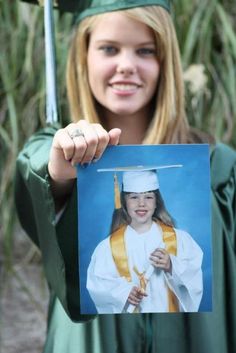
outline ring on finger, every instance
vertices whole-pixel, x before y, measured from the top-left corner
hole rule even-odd
[[[82,130],[78,128],[77,128],[71,132],[68,132],[68,133],[72,140],[77,137],[81,137],[80,136],[84,137],[84,134]]]

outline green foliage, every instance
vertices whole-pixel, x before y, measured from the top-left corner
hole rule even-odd
[[[37,129],[45,124],[45,92],[44,59],[43,18],[42,9],[32,5],[24,4],[19,1],[8,1],[0,0],[0,144],[0,234],[3,238],[6,266],[11,267],[12,232],[14,224],[15,215],[13,199],[13,179],[16,156],[27,138]],[[236,0],[175,0],[173,14],[182,55],[187,90],[186,94],[187,102],[186,106],[190,122],[195,126],[212,133],[216,138],[224,141],[236,147],[236,130],[234,121],[236,117]],[[57,51],[57,74],[61,115],[67,119],[68,113],[65,90],[65,79],[64,75],[68,45],[71,36],[72,18],[70,14],[62,15],[55,12],[55,19]]]
[[[38,7],[22,3],[19,1],[8,1],[0,0],[0,44],[1,48],[0,61],[0,174],[0,238],[2,238],[5,264],[9,269],[11,266],[11,253],[13,239],[12,237],[15,218],[15,214],[13,198],[13,181],[15,162],[18,153],[29,136],[39,128],[45,125],[45,87],[44,58],[43,17],[43,11]],[[55,25],[57,29],[58,82],[60,88],[58,93],[60,97],[61,107],[64,115],[69,116],[66,111],[65,96],[64,74],[68,43],[71,33],[71,16],[62,16],[55,12]]]
[[[205,0],[197,1],[177,0],[175,6],[175,13],[174,13],[178,37],[182,56],[183,67],[185,71],[194,64],[201,65],[204,69],[208,83],[193,92],[190,88],[187,81],[187,109],[189,120],[193,125],[210,132],[215,136],[217,140],[221,140],[230,144],[236,147],[236,130],[235,126],[236,114],[236,2],[229,0]],[[199,79],[196,74],[192,80]]]

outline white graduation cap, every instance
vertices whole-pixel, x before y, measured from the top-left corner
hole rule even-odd
[[[114,172],[114,178],[115,208],[117,209],[121,207],[119,186],[116,173],[119,172],[123,172],[123,186],[122,190],[125,192],[131,192],[138,193],[151,191],[159,189],[159,184],[157,172],[158,170],[172,168],[179,168],[183,166],[183,165],[178,164],[176,165],[150,166],[136,166],[122,167],[99,169],[96,171],[101,172]]]

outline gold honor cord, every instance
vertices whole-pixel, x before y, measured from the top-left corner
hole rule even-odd
[[[126,252],[124,237],[126,226],[121,226],[118,230],[111,234],[110,241],[112,255],[118,271],[121,277],[125,277],[129,283],[131,281],[131,275],[129,270],[127,253]],[[164,224],[163,222],[158,222],[162,230],[163,236],[163,240],[166,246],[166,250],[168,253],[176,256],[177,252],[177,247],[176,234],[173,228]],[[168,288],[168,294],[169,312],[178,312],[178,301],[174,293]],[[141,273],[141,274],[135,271],[136,267],[134,267],[134,270],[137,274],[140,280],[140,288],[146,289],[146,285],[147,283],[145,277],[145,272]],[[136,310],[133,312],[137,312]]]
[[[146,288],[148,281],[145,277],[145,275],[146,271],[142,272],[139,272],[136,266],[134,266],[133,269],[137,276],[138,276],[140,283],[140,288],[144,290],[145,292]]]

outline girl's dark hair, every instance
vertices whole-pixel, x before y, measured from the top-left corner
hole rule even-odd
[[[122,207],[118,209],[115,209],[112,216],[112,221],[111,225],[110,234],[114,232],[123,225],[129,225],[131,222],[131,218],[128,213],[127,211],[126,202],[125,196],[130,193],[122,191],[120,195],[121,197],[121,205]],[[153,190],[148,192],[152,192],[155,194],[156,202],[156,207],[153,215],[152,218],[154,221],[159,221],[167,225],[172,227],[176,225],[174,220],[166,209],[164,201],[159,190]]]

